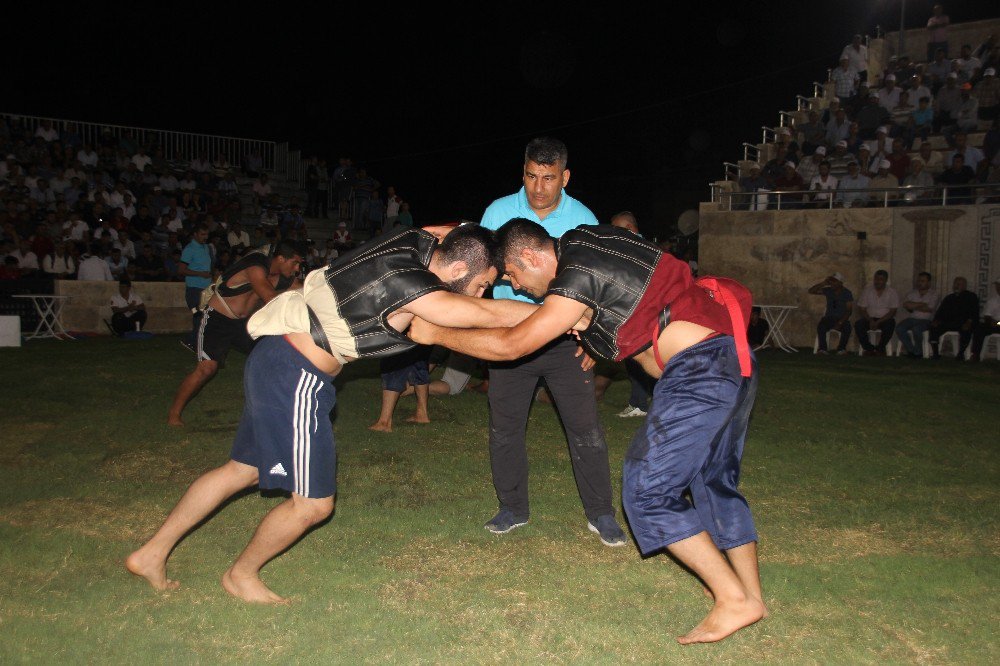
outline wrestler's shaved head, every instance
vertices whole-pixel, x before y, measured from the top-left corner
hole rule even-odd
[[[554,240],[540,224],[524,218],[514,218],[506,223],[497,230],[500,254],[505,262],[512,262],[523,268],[519,255],[524,248],[539,251],[554,248]]]

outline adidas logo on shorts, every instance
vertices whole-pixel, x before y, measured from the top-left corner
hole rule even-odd
[[[273,475],[288,476],[282,464],[279,462],[274,466],[270,469],[269,474]]]

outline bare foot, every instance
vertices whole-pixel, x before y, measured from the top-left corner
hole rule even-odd
[[[422,424],[426,424],[431,422],[429,418],[426,414],[416,414],[416,413],[405,419],[409,423]]]
[[[377,421],[369,427],[369,430],[380,432],[392,432],[392,426],[391,422],[387,423],[381,421]]]
[[[181,427],[185,425],[185,424],[182,420],[179,415],[168,414],[167,425],[172,426],[176,426]]]
[[[413,395],[415,392],[413,385],[407,384],[403,392],[400,393],[400,397],[404,397],[406,396]]]
[[[222,577],[222,585],[227,592],[233,596],[244,601],[252,603],[289,605],[289,600],[279,596],[269,589],[257,576],[243,577],[233,575],[233,569],[229,568]]]
[[[766,609],[760,601],[748,595],[742,602],[736,602],[716,603],[709,615],[697,626],[687,634],[676,639],[682,645],[719,641],[739,630],[762,619],[766,613]]]
[[[715,597],[711,590],[706,586],[702,584],[702,590],[704,595],[708,598],[714,601]],[[760,601],[763,608],[763,615],[761,619],[769,618],[769,611],[766,606],[761,599],[757,599],[757,601]]]
[[[166,562],[165,558],[152,555],[140,548],[129,556],[125,562],[126,569],[132,574],[147,580],[154,589],[162,591],[173,590],[179,588],[179,582],[166,578]]]

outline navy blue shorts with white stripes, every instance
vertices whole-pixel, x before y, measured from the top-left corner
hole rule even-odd
[[[308,498],[322,498],[334,496],[336,489],[336,452],[330,414],[335,404],[335,391],[332,378],[318,369],[281,336],[264,336],[258,340],[247,360],[244,373],[245,407],[232,448],[231,459],[258,468],[260,490],[283,489]]]

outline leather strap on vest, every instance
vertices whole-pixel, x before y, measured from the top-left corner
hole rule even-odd
[[[317,316],[311,307],[307,306],[307,311],[310,324],[310,334],[315,344],[329,354],[336,357],[338,356],[333,353],[331,346]]]

